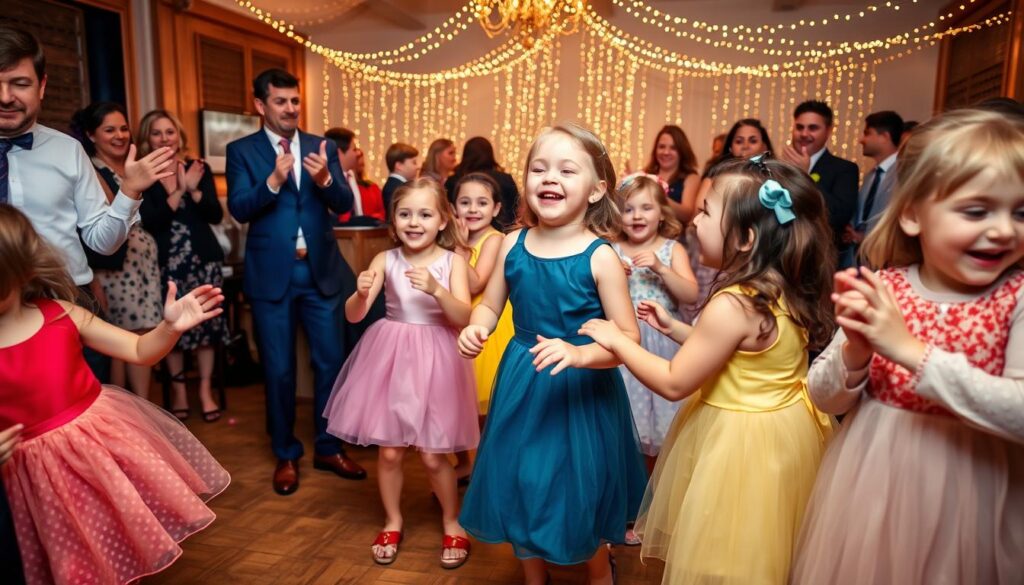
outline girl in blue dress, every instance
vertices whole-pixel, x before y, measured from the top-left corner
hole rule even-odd
[[[603,543],[622,543],[626,523],[634,519],[647,482],[626,391],[614,356],[577,331],[583,323],[599,315],[614,322],[634,341],[640,338],[625,275],[617,255],[602,237],[615,238],[621,218],[614,199],[615,174],[605,147],[589,130],[570,124],[543,131],[529,151],[525,176],[525,200],[520,219],[525,227],[505,237],[494,273],[458,344],[465,358],[479,355],[507,299],[512,302],[515,331],[499,366],[488,419],[459,521],[472,536],[489,543],[509,542],[523,563],[526,585],[541,585],[548,580],[546,562],[561,565],[586,563],[591,584],[612,583],[610,555]]]

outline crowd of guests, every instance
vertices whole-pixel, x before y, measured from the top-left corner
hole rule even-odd
[[[404,534],[401,506],[403,454],[417,448],[441,507],[443,568],[456,569],[469,559],[471,540],[512,543],[530,585],[549,582],[548,564],[585,564],[592,584],[614,582],[615,561],[606,544],[643,545],[644,553],[666,559],[665,583],[931,582],[956,574],[968,581],[1010,583],[1024,568],[1012,551],[1022,527],[1019,394],[1022,275],[1021,188],[1024,114],[1016,101],[997,100],[939,117],[920,128],[891,111],[872,112],[863,122],[862,153],[874,163],[861,181],[858,166],[829,152],[836,120],[828,103],[811,99],[794,108],[791,135],[779,149],[757,118],[737,120],[701,166],[682,127],[661,127],[643,171],[618,178],[601,139],[574,123],[543,130],[530,148],[520,191],[485,137],[468,139],[459,158],[453,141],[439,138],[425,150],[397,141],[384,152],[388,175],[382,187],[367,179],[363,153],[352,130],[332,127],[323,138],[302,131],[300,82],[285,70],[269,69],[253,79],[254,106],[264,127],[227,145],[227,211],[248,227],[243,276],[265,379],[267,429],[275,459],[271,487],[283,497],[297,492],[305,446],[295,431],[297,327],[308,334],[314,378],[312,467],[357,481],[368,473],[345,453],[343,441],[379,447],[377,469],[385,521],[371,548],[376,564],[395,563]],[[213,423],[222,415],[210,389],[215,347],[228,335],[221,311],[224,252],[213,230],[225,217],[209,165],[190,155],[182,122],[165,109],[146,113],[133,134],[123,105],[99,101],[74,114],[71,137],[37,124],[46,82],[44,54],[29,34],[0,25],[0,317],[0,464],[14,519],[0,496],[0,574],[32,583],[127,582],[166,568],[181,553],[177,543],[214,520],[205,502],[227,487],[228,475],[186,429],[147,401],[152,365],[165,358],[174,390],[169,410],[179,421],[189,418],[183,356],[195,353],[202,420]],[[332,231],[338,225],[386,225],[396,244],[357,275],[341,256]],[[351,348],[341,323],[364,321],[383,294],[387,313]],[[965,346],[961,329],[981,313],[989,331]],[[866,513],[874,500],[899,506],[882,518]],[[83,461],[111,477],[81,477]],[[824,351],[808,373],[808,350]],[[1001,392],[977,399],[981,385]],[[847,414],[842,430],[830,414]],[[969,545],[951,542],[964,530]],[[470,484],[461,503],[457,485]]]

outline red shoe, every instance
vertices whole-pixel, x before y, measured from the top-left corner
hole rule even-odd
[[[392,555],[388,556],[382,556],[383,548],[379,551],[374,551],[373,556],[375,563],[382,565],[389,565],[393,563],[397,557],[399,545],[402,539],[402,535],[401,531],[381,531],[374,540],[373,545],[383,547],[390,546],[394,547],[394,551]]]
[[[455,569],[460,567],[468,561],[471,545],[470,541],[466,538],[460,536],[448,535],[444,535],[442,548],[441,563],[441,567],[447,569]],[[452,559],[445,559],[443,555],[445,549],[453,549],[464,550],[466,554],[460,557]]]

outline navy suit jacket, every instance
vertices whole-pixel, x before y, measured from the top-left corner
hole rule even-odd
[[[353,208],[353,194],[343,174],[334,141],[299,132],[300,157],[319,151],[321,141],[327,140],[328,167],[333,181],[327,189],[316,186],[312,176],[302,167],[301,187],[297,189],[293,177],[283,184],[277,194],[270,191],[266,181],[274,170],[277,153],[263,129],[227,145],[228,210],[237,221],[249,224],[245,254],[244,292],[251,299],[273,301],[282,299],[287,291],[295,255],[298,227],[302,227],[312,276],[319,291],[326,296],[338,295],[346,281],[354,281],[354,275],[340,254],[333,232],[332,218]]]
[[[389,175],[382,189],[382,197],[386,219],[390,222],[391,203],[394,193],[397,189],[406,183],[395,177]]]
[[[847,245],[841,240],[846,225],[850,224],[857,209],[858,195],[859,169],[855,163],[836,157],[826,150],[808,174],[818,174],[817,186],[823,196],[828,214],[828,221],[833,232],[833,238],[837,251],[841,252]]]

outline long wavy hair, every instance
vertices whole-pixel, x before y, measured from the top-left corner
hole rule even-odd
[[[875,269],[919,263],[923,258],[919,237],[907,235],[900,225],[900,218],[907,209],[932,197],[942,200],[986,170],[992,169],[1002,178],[1024,181],[1024,118],[982,108],[968,108],[947,112],[916,128],[899,152],[896,168],[896,184],[889,203],[876,226],[863,241],[859,254],[865,263]],[[1024,268],[1024,258],[1017,265]]]
[[[658,132],[647,164],[643,170],[647,173],[657,175],[661,169],[657,159],[657,144],[663,135],[669,135],[672,139],[679,160],[677,169],[667,181],[671,185],[685,178],[690,175],[698,172],[697,158],[685,133],[678,125],[665,125]]]
[[[573,139],[588,155],[595,177],[595,182],[604,181],[608,187],[605,195],[597,202],[589,204],[584,217],[584,226],[598,236],[611,241],[618,241],[622,227],[620,199],[618,195],[615,171],[607,150],[598,137],[589,129],[574,123],[565,123],[542,130],[531,146],[527,156],[523,176],[523,186],[527,185],[530,166],[540,142],[552,133],[563,133]],[[529,197],[523,196],[520,200],[519,216],[521,226],[534,227],[538,225],[538,217],[528,204]]]
[[[440,175],[438,167],[438,159],[441,153],[449,148],[454,146],[454,142],[446,138],[440,138],[433,141],[428,148],[423,165],[421,169],[421,174],[426,175],[434,175],[440,178],[442,184],[447,177]]]
[[[495,171],[504,172],[503,168],[497,163],[493,147],[490,141],[483,137],[471,137],[464,145],[461,158],[454,171],[454,176],[460,177],[473,172],[480,172]]]
[[[149,136],[154,123],[161,119],[167,118],[177,130],[179,139],[179,148],[178,155],[184,157],[188,150],[188,137],[181,122],[171,111],[160,109],[156,109],[151,111],[144,115],[140,122],[135,139],[135,142],[138,153],[138,158],[144,157],[154,150],[150,146]]]
[[[401,185],[393,195],[389,211],[389,216],[391,220],[388,224],[389,235],[397,245],[402,245],[394,226],[394,219],[400,203],[413,192],[419,190],[427,190],[432,194],[436,208],[442,220],[446,225],[444,229],[440,230],[434,242],[439,246],[454,252],[460,249],[469,249],[468,245],[459,232],[455,214],[444,190],[436,181],[430,178],[422,177]]]
[[[22,212],[10,205],[0,204],[0,297],[5,299],[13,292],[21,290],[20,299],[23,303],[42,298],[77,302],[79,290],[66,270],[64,257],[40,237],[29,220]]]
[[[762,158],[760,162],[738,159],[724,162],[711,170],[712,188],[722,194],[723,204],[722,228],[724,245],[722,267],[712,287],[712,294],[732,285],[740,285],[755,292],[750,298],[756,311],[764,317],[760,338],[767,338],[774,329],[773,307],[782,299],[792,320],[807,331],[810,349],[822,349],[831,339],[835,330],[834,312],[830,300],[836,257],[824,202],[816,186],[803,171],[787,163]],[[759,201],[759,190],[767,179],[773,179],[790,192],[795,219],[785,224],[780,224],[774,212]]]

